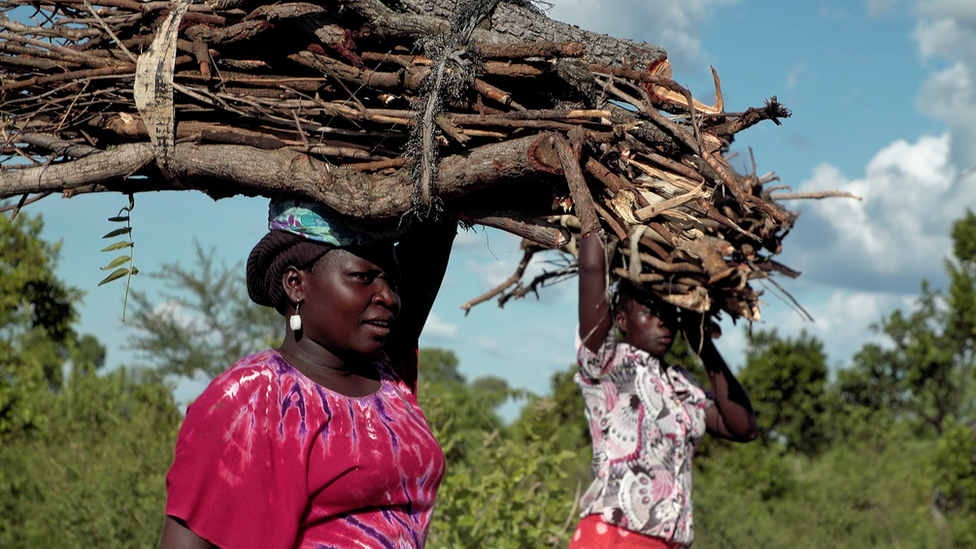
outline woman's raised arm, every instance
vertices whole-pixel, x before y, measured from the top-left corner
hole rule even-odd
[[[699,354],[710,380],[715,396],[715,405],[706,411],[706,425],[709,433],[722,438],[739,442],[753,441],[759,435],[757,420],[748,394],[735,377],[712,341],[713,328],[710,321],[704,320],[701,315],[690,313],[683,313],[682,332],[693,351]]]
[[[581,239],[578,262],[579,268],[579,300],[578,307],[580,335],[585,346],[594,352],[599,349],[613,325],[607,288],[606,245],[604,232],[600,230],[585,235]]]
[[[419,339],[443,280],[448,264],[453,242],[457,234],[457,221],[452,220],[415,222],[407,231],[396,246],[397,259],[400,269],[398,291],[401,301],[401,308],[392,331],[384,347],[386,353],[394,365],[416,365]],[[411,368],[407,368],[402,374],[409,378]],[[416,379],[404,379],[412,385],[416,383]]]

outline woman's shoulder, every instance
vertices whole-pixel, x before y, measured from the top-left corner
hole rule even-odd
[[[264,396],[269,395],[269,389],[280,386],[279,379],[291,369],[274,349],[268,349],[244,357],[213,379],[196,401],[210,401],[247,400],[256,394]]]
[[[215,378],[213,383],[222,383],[246,381],[258,376],[254,379],[277,375],[282,372],[282,367],[287,365],[276,350],[268,349],[243,357]]]

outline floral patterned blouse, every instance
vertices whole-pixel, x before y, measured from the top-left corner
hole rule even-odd
[[[423,548],[438,487],[444,474],[444,456],[408,386],[380,363],[381,388],[374,394],[358,398],[344,396],[316,384],[289,365],[274,349],[245,357],[214,380],[188,410],[177,441],[175,461],[167,476],[168,496],[166,514],[183,520],[194,533],[223,549],[247,548],[284,549],[373,547],[390,549]]]
[[[579,369],[574,379],[582,389],[593,442],[593,458],[591,469],[594,479],[581,501],[581,517],[597,513],[608,523],[645,535],[684,545],[690,545],[694,536],[692,510],[692,458],[705,433],[705,409],[713,403],[687,370],[665,364],[649,354],[623,342],[617,342],[615,331],[611,330],[596,354],[585,347],[577,330],[576,341]]]

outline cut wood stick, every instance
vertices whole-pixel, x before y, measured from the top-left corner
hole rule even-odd
[[[560,225],[529,216],[521,212],[513,211],[500,211],[490,212],[464,211],[459,216],[462,221],[473,224],[477,224],[500,229],[524,238],[535,243],[541,247],[549,249],[560,249],[570,241],[571,236],[568,230]]]
[[[835,190],[830,190],[826,191],[797,192],[781,193],[770,193],[770,198],[777,200],[806,199],[819,199],[837,197],[853,198],[861,201],[861,197],[850,192]]]
[[[465,310],[466,314],[476,305],[492,298],[502,293],[506,289],[511,286],[518,283],[525,271],[530,261],[538,250],[534,248],[527,248],[524,252],[522,258],[513,275],[492,289],[478,297],[467,302],[461,305],[461,309]]]
[[[694,169],[680,162],[675,160],[650,151],[638,153],[640,155],[672,172],[688,178],[699,183],[706,181],[702,174]],[[643,164],[637,163],[636,165],[643,167]]]
[[[614,194],[624,190],[628,191],[634,194],[638,203],[642,207],[650,206],[647,199],[628,181],[612,172],[602,164],[594,158],[588,158],[586,162],[586,171],[598,179],[611,190]]]
[[[640,209],[634,212],[635,216],[641,221],[645,221],[667,210],[676,208],[690,202],[703,198],[707,199],[711,195],[710,191],[706,190],[703,183],[696,188],[686,193],[664,201]]]
[[[645,174],[654,178],[665,180],[687,191],[692,191],[705,181],[704,177],[699,176],[701,180],[696,183],[690,181],[686,181],[681,178],[667,177],[666,173],[659,169],[630,158],[625,158],[624,162],[636,168]]]
[[[622,240],[627,238],[627,233],[622,224],[614,218],[612,214],[607,210],[603,208],[598,204],[594,202],[593,206],[597,213],[610,228],[617,238]]]
[[[395,158],[393,159],[363,163],[345,164],[343,167],[347,169],[351,169],[363,171],[379,171],[394,168],[399,168],[407,165],[410,161],[404,158]]]
[[[647,237],[648,232],[646,230],[644,235],[640,240],[640,244],[654,252],[659,259],[667,263],[672,262],[671,254],[666,250],[657,242],[648,236]]]
[[[560,135],[554,136],[555,148],[577,212],[577,216],[580,220],[582,236],[585,236],[599,229],[600,225],[594,207],[594,203],[587,186],[579,165],[579,161],[567,139]]]
[[[475,78],[473,82],[474,89],[483,96],[506,106],[510,106],[518,110],[525,110],[525,108],[513,101],[511,94],[497,87],[490,84],[479,78]]]
[[[704,273],[704,271],[700,266],[686,262],[674,263],[663,261],[649,254],[641,252],[639,255],[640,260],[656,271],[671,273]]]
[[[402,73],[379,72],[366,69],[360,69],[346,64],[334,59],[307,51],[302,51],[287,57],[301,64],[320,71],[339,80],[359,86],[365,86],[390,89],[399,88],[403,83]]]

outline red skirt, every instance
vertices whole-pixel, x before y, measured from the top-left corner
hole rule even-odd
[[[568,549],[680,549],[682,545],[655,537],[648,536],[632,532],[620,527],[608,524],[597,514],[592,514],[581,520],[572,538]]]

